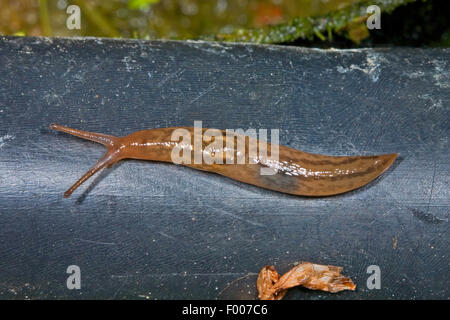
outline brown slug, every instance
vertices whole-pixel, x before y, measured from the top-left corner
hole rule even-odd
[[[71,187],[64,193],[64,197],[68,197],[85,181],[104,167],[109,167],[121,159],[136,159],[178,163],[195,169],[217,173],[235,180],[268,189],[290,194],[306,196],[326,196],[338,194],[356,189],[372,181],[392,165],[398,154],[389,154],[370,156],[329,156],[308,153],[280,145],[265,143],[268,151],[277,151],[278,158],[274,160],[251,152],[254,145],[261,147],[261,141],[251,137],[237,134],[228,135],[226,131],[214,129],[216,133],[213,137],[207,135],[206,131],[212,129],[200,128],[202,137],[199,152],[196,147],[195,127],[183,127],[163,128],[138,131],[123,137],[117,137],[109,135],[78,130],[51,123],[51,129],[57,130],[105,145],[108,149],[105,155]],[[173,132],[184,132],[193,143],[182,141],[173,138]],[[195,161],[197,156],[218,159],[223,162]],[[173,161],[173,154],[184,154],[183,161]],[[268,168],[273,169],[273,174],[261,174],[261,168]],[[217,147],[219,141],[223,147]],[[212,144],[206,145],[206,142],[212,142]],[[239,158],[241,162],[235,160]]]

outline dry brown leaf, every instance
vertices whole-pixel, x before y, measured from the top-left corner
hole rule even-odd
[[[343,268],[334,266],[314,264],[309,262],[304,262],[299,264],[280,277],[274,266],[267,266],[262,269],[258,277],[257,284],[258,293],[259,300],[279,300],[284,296],[288,289],[300,285],[313,290],[320,290],[333,293],[345,290],[355,290],[356,286],[351,279],[341,275]]]
[[[257,281],[257,287],[259,295],[258,296],[260,300],[279,300],[283,297],[286,292],[286,289],[276,293],[273,289],[273,285],[279,281],[279,275],[273,266],[265,266],[260,272]]]

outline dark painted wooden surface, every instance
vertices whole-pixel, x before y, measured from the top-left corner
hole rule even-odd
[[[345,275],[352,277],[358,286],[356,292],[344,292],[334,295],[294,288],[286,299],[448,298],[449,262],[448,258],[450,50],[396,49],[358,50],[318,50],[287,47],[220,44],[194,42],[161,42],[20,38],[0,38],[0,298],[58,298],[215,299],[228,283],[249,273],[248,277],[235,283],[221,294],[220,298],[253,298],[255,274],[265,265],[274,264],[283,273],[293,262],[303,260],[343,266]],[[173,126],[192,126],[194,120],[203,120],[203,127],[230,128],[280,129],[280,144],[310,152],[337,155],[400,153],[400,159],[380,179],[359,190],[339,196],[315,199],[290,196],[253,187],[215,175],[167,164],[138,161],[125,161],[103,172],[68,199],[62,199],[62,193],[104,153],[102,146],[60,133],[51,132],[48,126],[53,122],[77,128],[117,135],[125,135],[140,129]],[[81,290],[66,289],[66,267],[77,264],[81,269]],[[369,290],[366,285],[369,265],[378,265],[381,270],[381,290]]]

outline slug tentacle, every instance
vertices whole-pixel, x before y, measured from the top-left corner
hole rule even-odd
[[[89,170],[76,182],[64,193],[64,197],[68,197],[83,183],[100,170],[105,167],[110,167],[116,162],[120,160],[120,148],[118,148],[120,138],[114,136],[98,133],[84,131],[70,128],[52,123],[50,126],[51,129],[67,133],[81,138],[99,143],[105,145],[108,149],[105,155]]]
[[[113,136],[104,134],[84,131],[63,126],[52,123],[50,126],[51,129],[59,131],[73,135],[84,139],[93,141],[102,144],[106,146],[113,146],[118,140],[118,138]]]
[[[267,143],[267,151],[277,150],[278,158],[274,159],[248,152],[256,145],[260,148],[258,140],[235,133],[230,136],[226,131],[216,130],[217,135],[206,140],[212,143],[204,148],[204,140],[199,142],[200,150],[196,150],[196,130],[191,127],[181,127],[155,129],[138,131],[124,137],[116,137],[104,134],[82,131],[58,125],[52,124],[50,128],[103,144],[108,148],[107,153],[69,189],[64,193],[64,197],[68,197],[85,181],[105,166],[109,167],[118,161],[124,158],[169,162],[181,164],[199,170],[216,173],[238,181],[264,188],[294,195],[311,196],[325,196],[334,195],[350,191],[365,185],[379,176],[392,165],[399,154],[389,154],[370,156],[329,156],[309,153],[283,146]],[[174,139],[173,133],[178,129],[186,135],[187,141]],[[182,161],[174,161],[173,155],[188,154]],[[206,161],[217,154],[217,159],[225,160],[218,163]],[[271,169],[272,174],[262,174],[261,169]],[[229,160],[236,160],[243,153],[244,163]],[[235,145],[234,140],[243,142],[244,148],[239,148],[239,142]],[[195,163],[196,156],[203,160]],[[203,128],[202,134],[209,129]]]
[[[105,167],[109,167],[119,160],[118,153],[114,150],[109,150],[93,167],[89,170],[76,182],[64,193],[64,197],[66,198],[70,196],[79,186],[100,170]]]

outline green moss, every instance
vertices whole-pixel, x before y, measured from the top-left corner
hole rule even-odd
[[[383,13],[389,13],[400,6],[420,0],[365,0],[339,10],[324,15],[313,17],[301,17],[295,18],[287,23],[258,29],[237,29],[232,33],[226,34],[222,33],[206,38],[222,41],[242,42],[265,43],[282,43],[291,42],[300,39],[312,40],[316,36],[322,39],[326,37],[322,34],[328,34],[328,38],[331,38],[332,33],[343,34],[357,43],[365,35],[357,30],[361,31],[361,26],[369,15],[366,12],[366,8],[371,5],[378,5]]]

